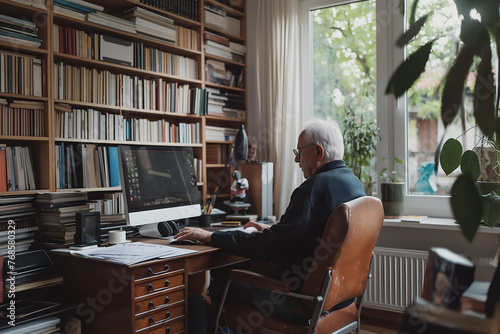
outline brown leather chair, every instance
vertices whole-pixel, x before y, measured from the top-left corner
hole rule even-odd
[[[359,318],[362,296],[364,292],[367,279],[370,273],[370,265],[374,248],[382,226],[384,213],[381,202],[377,197],[365,196],[340,205],[329,217],[320,245],[317,249],[311,267],[299,292],[295,293],[291,291],[289,283],[278,280],[250,271],[233,269],[230,276],[217,317],[217,325],[224,308],[228,327],[236,329],[240,321],[259,311],[251,305],[229,301],[225,302],[227,291],[232,281],[237,281],[270,291],[278,291],[283,294],[300,298],[304,300],[304,306],[296,310],[296,314],[312,319],[309,325],[298,325],[269,314],[258,317],[258,321],[249,320],[246,324],[252,326],[253,333],[260,333],[263,328],[276,332],[289,334],[300,333],[346,333],[359,330]],[[336,304],[352,299],[356,300],[345,308],[329,312]]]

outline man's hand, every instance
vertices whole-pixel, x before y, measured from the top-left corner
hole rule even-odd
[[[244,225],[244,229],[251,227],[253,227],[257,229],[258,231],[262,231],[265,229],[271,228],[269,224],[259,223],[251,221],[249,221]]]
[[[184,228],[176,235],[174,237],[175,240],[181,240],[190,239],[199,241],[206,244],[210,244],[212,232],[199,228],[187,227],[185,228]]]

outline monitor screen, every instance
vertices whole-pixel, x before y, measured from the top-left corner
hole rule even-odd
[[[199,216],[201,212],[192,148],[186,147],[142,146],[130,146],[122,145],[119,150],[120,160],[120,169],[122,184],[122,191],[126,200],[125,211],[128,224],[134,226]]]

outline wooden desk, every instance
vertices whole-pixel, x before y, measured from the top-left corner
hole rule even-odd
[[[77,302],[81,302],[76,311],[82,322],[82,333],[87,334],[110,333],[146,333],[150,334],[167,333],[187,333],[187,308],[188,276],[211,269],[244,261],[248,259],[227,253],[218,248],[203,245],[197,246],[174,246],[193,249],[199,252],[180,257],[147,261],[129,266],[65,255],[59,256],[64,262],[64,283],[68,296]],[[170,241],[158,239],[139,239],[143,242],[166,245]]]

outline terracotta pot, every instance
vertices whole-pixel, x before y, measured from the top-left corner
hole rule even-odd
[[[404,204],[405,186],[405,182],[400,182],[396,183],[381,183],[382,202],[383,204],[385,218],[401,218],[404,213]]]

